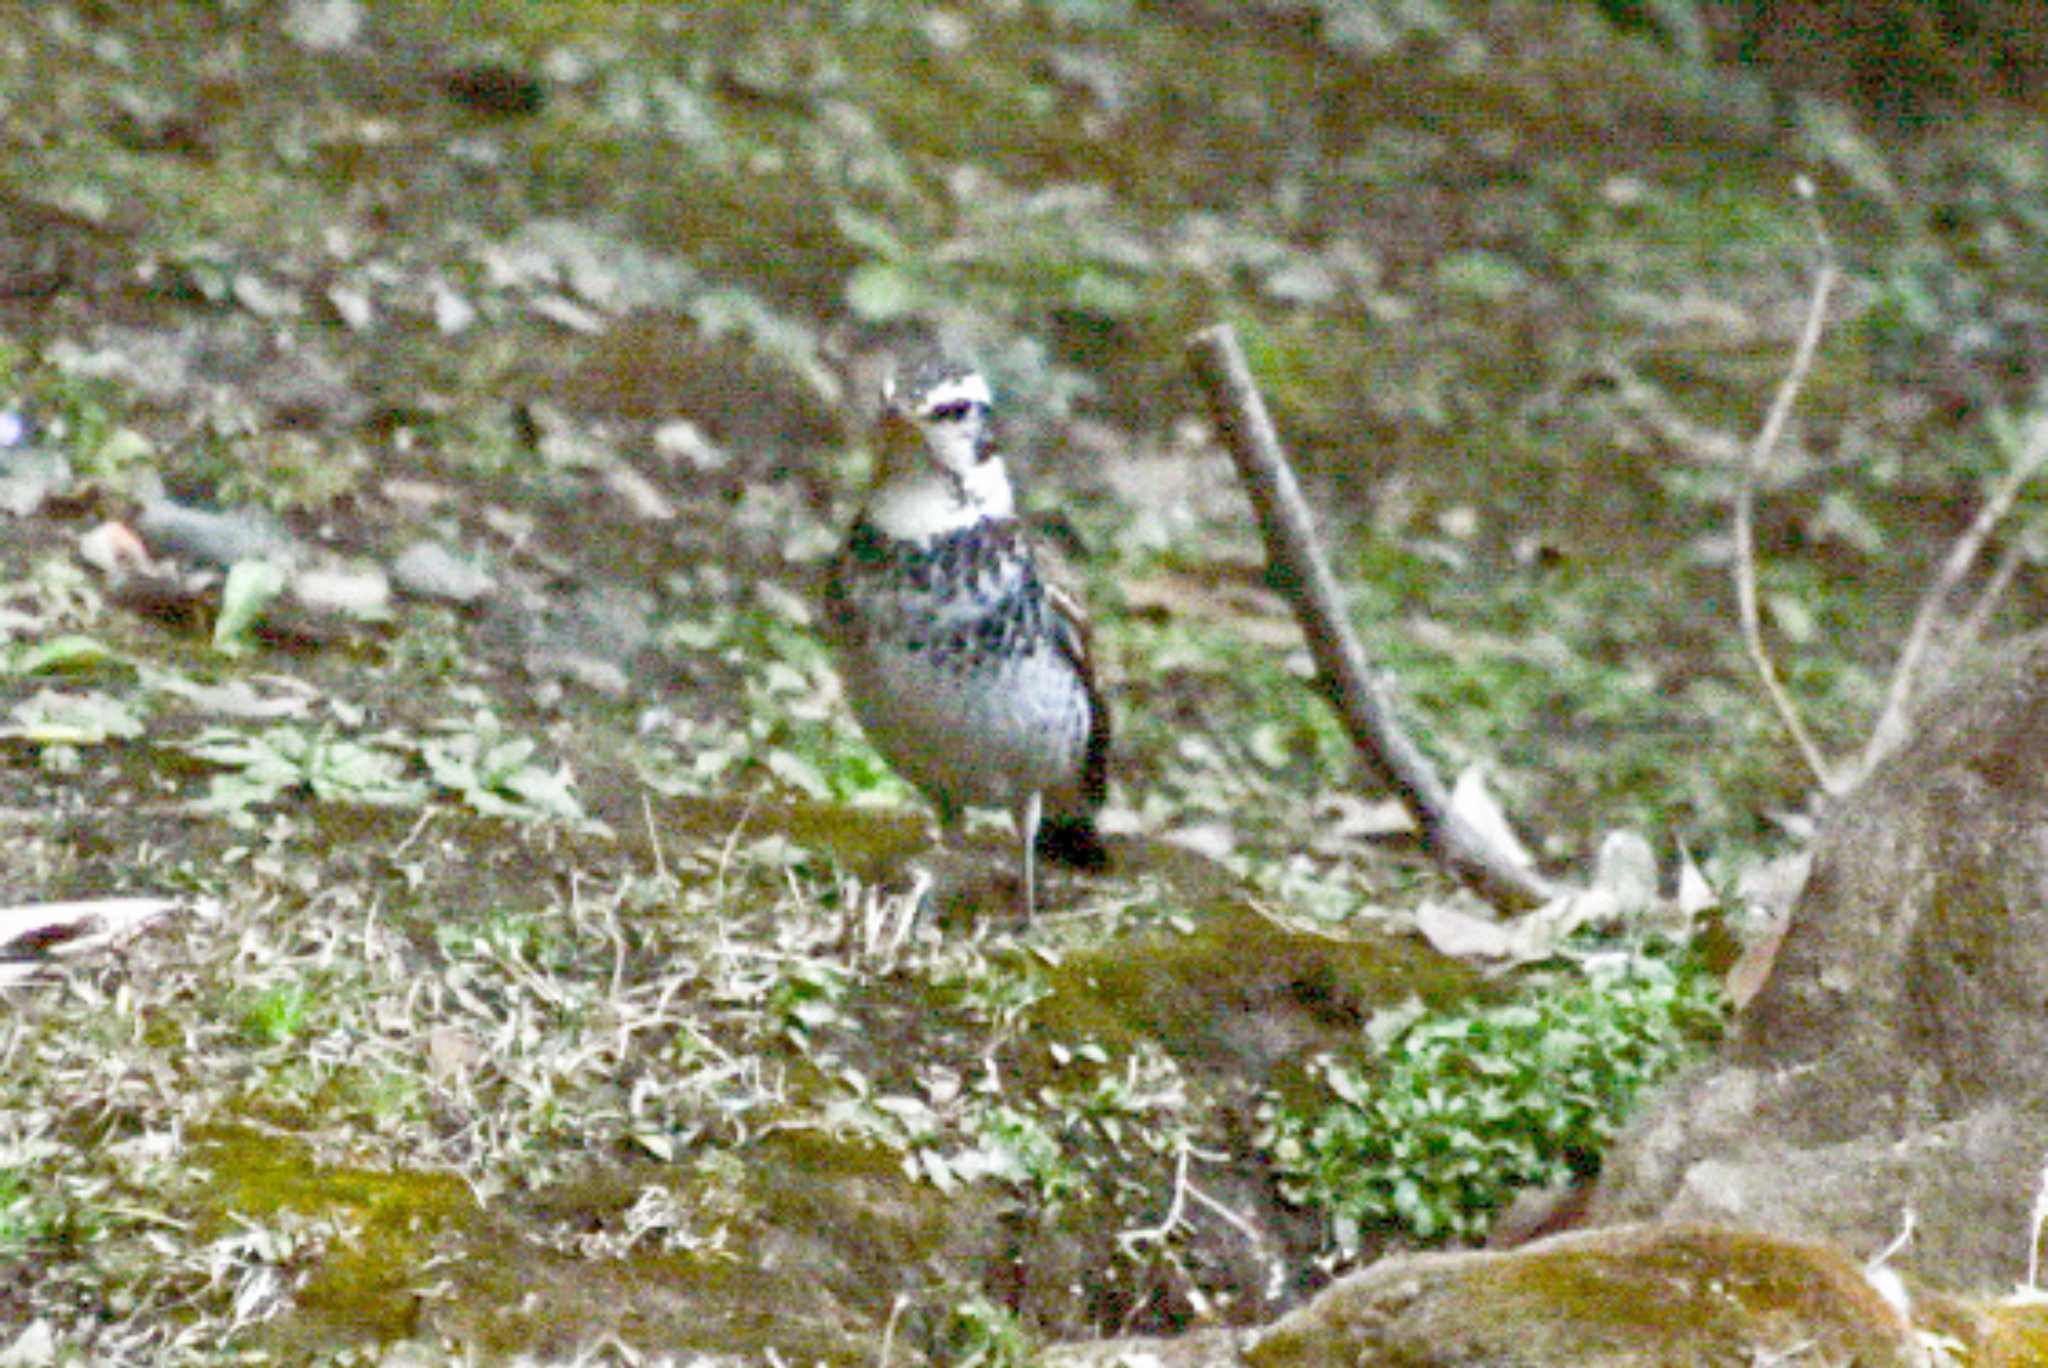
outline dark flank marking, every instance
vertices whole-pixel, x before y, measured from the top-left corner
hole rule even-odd
[[[856,522],[826,590],[827,619],[845,640],[859,637],[862,614],[854,600],[895,600],[905,650],[931,649],[938,657],[1023,653],[1035,649],[1055,628],[1020,524],[1013,520],[986,521],[924,543],[891,538],[864,520]],[[947,630],[917,632],[914,621],[917,597],[930,597],[935,611],[965,602],[980,611]]]
[[[1087,812],[1048,816],[1041,824],[1035,846],[1041,855],[1082,870],[1098,871],[1107,867],[1109,860],[1107,847],[1096,827],[1094,817]]]

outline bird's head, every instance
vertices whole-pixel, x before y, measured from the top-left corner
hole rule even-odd
[[[991,412],[992,390],[980,371],[954,362],[935,362],[904,369],[883,383],[879,436],[881,487],[921,503],[936,500],[945,507],[921,509],[919,519],[1008,517],[1013,513],[1013,495],[1003,463],[997,452]]]

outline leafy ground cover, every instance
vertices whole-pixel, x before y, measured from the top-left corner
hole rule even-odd
[[[1481,1230],[1512,1182],[1586,1167],[1628,1096],[1712,1032],[1703,956],[1671,943],[1623,989],[1566,972],[1503,985],[1428,952],[1413,910],[1451,892],[1350,770],[1180,365],[1180,338],[1219,316],[1239,325],[1328,521],[1360,623],[1446,768],[1480,762],[1551,861],[1584,868],[1606,830],[1636,825],[1671,863],[1682,842],[1725,895],[1800,828],[1809,780],[1756,695],[1732,627],[1726,509],[1803,303],[1812,244],[1788,172],[1816,175],[1851,281],[1762,507],[1768,625],[1827,744],[1856,740],[1880,697],[1901,621],[1943,546],[2011,455],[1997,417],[2032,397],[2044,167],[2018,114],[1880,148],[1821,103],[1780,120],[1763,88],[1576,12],[1537,27],[1517,4],[1247,11],[1058,2],[956,12],[910,6],[4,5],[0,391],[35,435],[7,453],[0,591],[0,890],[11,903],[147,890],[208,899],[123,949],[0,993],[0,1325],[24,1361],[435,1361],[442,1355],[856,1360],[1019,1356],[1041,1339],[1257,1318],[1322,1277],[1331,1257]],[[1058,887],[1040,925],[1014,927],[996,838],[964,872],[930,861],[923,813],[850,728],[805,606],[811,578],[859,491],[865,389],[896,342],[937,331],[994,370],[1032,500],[1081,551],[1120,719],[1114,875]],[[96,529],[170,509],[228,510],[260,553],[183,557],[191,593],[143,595],[81,556]],[[422,541],[483,577],[478,595],[415,588],[327,617],[289,614],[284,569],[388,580]],[[1471,1189],[1433,1159],[1389,1185],[1342,1167],[1424,1114],[1524,1156]],[[1994,551],[2009,580],[1989,630],[2038,615],[2031,497]],[[938,875],[940,924],[906,935],[921,866]],[[1466,1085],[1497,1066],[1523,1082],[1500,1098]],[[1657,937],[1620,926],[1605,950],[1635,956]]]

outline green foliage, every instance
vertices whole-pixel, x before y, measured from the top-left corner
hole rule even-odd
[[[42,1224],[36,1198],[38,1186],[34,1173],[28,1167],[0,1166],[0,1255],[20,1257],[38,1235]]]
[[[239,1023],[243,1038],[255,1045],[286,1045],[297,1039],[306,1029],[310,996],[304,984],[295,980],[275,985],[249,997],[242,1008]]]
[[[1088,1176],[1085,1168],[1069,1156],[1045,1121],[1030,1112],[997,1103],[978,1116],[975,1127],[982,1151],[993,1160],[992,1171],[1029,1189],[1046,1209],[1055,1209],[1086,1191]]]
[[[1275,1104],[1267,1138],[1289,1200],[1328,1211],[1346,1246],[1361,1226],[1396,1227],[1423,1241],[1480,1237],[1517,1189],[1589,1174],[1641,1090],[1672,1072],[1721,1029],[1721,1007],[1712,981],[1657,960],[1636,958],[1626,966],[1565,987],[1540,990],[1512,1004],[1422,1017],[1377,1046],[1375,1068],[1324,1059],[1316,1069],[1335,1101],[1311,1109]]]
[[[679,723],[679,739],[688,742],[687,768],[654,778],[668,792],[723,793],[730,768],[742,762],[757,764],[778,782],[817,800],[908,802],[908,790],[832,700],[832,671],[825,646],[799,607],[772,595],[762,607],[714,610],[700,618],[672,623],[666,634],[669,646],[714,656],[738,671],[745,702],[745,720],[735,725],[711,718]]]
[[[34,675],[82,671],[107,662],[113,654],[104,643],[83,634],[67,633],[31,642],[0,643],[0,675]]]
[[[331,444],[317,443],[303,433],[258,432],[232,440],[224,457],[218,497],[225,504],[259,503],[278,513],[296,509],[323,510],[357,489],[370,463],[360,450],[345,448],[338,451]]]
[[[1014,1314],[976,1293],[962,1301],[953,1310],[948,1332],[949,1345],[945,1360],[965,1368],[1026,1368],[1037,1361],[1031,1338],[1021,1320]]]
[[[214,778],[206,805],[226,813],[239,813],[297,791],[308,791],[316,800],[360,803],[375,806],[415,806],[425,799],[425,787],[403,775],[403,757],[378,746],[280,724],[255,735],[220,728],[202,734],[186,747],[192,754],[227,770]]]
[[[285,571],[267,561],[249,560],[240,562],[230,568],[223,586],[221,607],[214,626],[213,645],[225,654],[240,654],[250,649],[249,637],[269,607],[283,592],[286,582]]]
[[[529,739],[505,735],[496,715],[482,709],[471,718],[437,724],[438,736],[420,743],[392,733],[360,740],[283,723],[254,734],[228,728],[209,729],[181,748],[226,772],[214,776],[205,805],[236,817],[294,794],[308,794],[317,801],[401,808],[421,808],[436,791],[445,791],[481,814],[527,820],[583,821],[584,814],[566,766],[547,767],[535,762],[536,745]],[[432,781],[423,782],[412,772],[415,751]]]
[[[849,984],[846,975],[835,966],[819,962],[798,960],[785,965],[765,986],[765,1004],[770,1014],[794,1040],[801,1041],[809,1032],[843,1022],[842,1005],[847,996]]]
[[[422,745],[422,756],[435,782],[460,797],[468,806],[485,815],[528,818],[551,817],[573,822],[583,820],[584,812],[574,793],[572,776],[566,766],[548,768],[534,762],[536,743],[526,737],[506,736],[496,715],[482,709],[471,719],[441,724],[441,736]]]

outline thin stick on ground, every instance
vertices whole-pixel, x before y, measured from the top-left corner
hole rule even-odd
[[[1824,758],[1780,680],[1763,640],[1758,603],[1754,533],[1754,507],[1757,489],[1813,363],[1823,329],[1827,304],[1839,275],[1829,238],[1816,214],[1815,229],[1823,254],[1793,358],[1748,454],[1734,507],[1734,569],[1740,625],[1745,647],[1770,700],[1823,790],[1833,796],[1848,787]],[[1802,178],[1800,189],[1811,205],[1811,187]]]
[[[1460,817],[1436,768],[1403,727],[1351,625],[1335,581],[1319,545],[1309,511],[1233,329],[1220,324],[1197,333],[1187,342],[1190,362],[1256,511],[1269,558],[1302,626],[1325,693],[1352,738],[1372,778],[1398,794],[1421,829],[1425,845],[1436,858],[1486,896],[1507,906],[1533,907],[1565,892]]]

